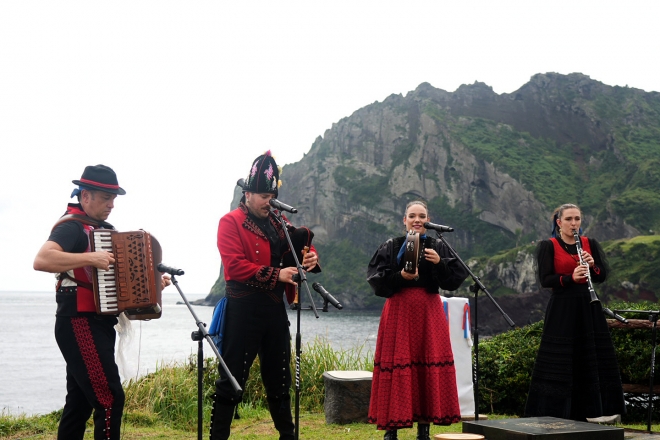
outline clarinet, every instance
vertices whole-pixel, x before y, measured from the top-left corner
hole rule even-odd
[[[577,251],[579,258],[579,264],[587,266],[587,270],[586,275],[588,288],[590,295],[591,299],[590,303],[600,302],[597,294],[594,289],[590,274],[590,270],[587,263],[583,260],[582,254],[583,248],[582,250],[581,240],[577,230],[573,230],[573,232],[575,239]]]

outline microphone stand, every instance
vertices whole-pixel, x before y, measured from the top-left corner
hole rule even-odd
[[[502,309],[489,292],[480,280],[480,278],[475,275],[452,247],[445,239],[441,233],[436,230],[436,237],[445,244],[450,252],[470,275],[474,282],[474,284],[468,288],[474,294],[474,347],[475,358],[473,374],[475,406],[475,421],[479,421],[479,392],[478,388],[479,382],[479,359],[478,352],[479,343],[478,320],[478,294],[481,289],[484,292],[500,312],[511,327],[515,327],[514,323],[506,313]]]
[[[288,231],[286,222],[281,214],[278,210],[273,210],[272,212],[280,223],[283,230],[293,257],[298,271],[297,277],[298,287],[298,291],[296,295],[297,304],[294,300],[297,311],[296,349],[295,354],[295,419],[294,423],[295,427],[295,439],[299,440],[300,392],[300,370],[301,348],[301,334],[300,330],[301,326],[301,315],[300,294],[299,296],[300,287],[304,284],[311,304],[309,309],[313,311],[316,318],[319,318],[308,284],[305,270],[298,259]]]
[[[648,314],[648,319],[652,324],[652,346],[649,383],[648,406],[648,414],[647,429],[650,434],[651,432],[653,401],[654,387],[655,365],[655,360],[657,344],[656,340],[657,332],[657,322],[660,315],[660,311],[628,310],[614,310],[614,314],[625,313]]]
[[[191,339],[198,342],[198,436],[198,440],[202,440],[203,406],[203,340],[206,339],[216,356],[225,376],[225,380],[229,380],[237,396],[241,395],[243,391],[234,377],[229,370],[213,341],[211,337],[206,330],[205,325],[197,316],[188,300],[180,288],[174,274],[171,274],[171,282],[176,288],[195,320],[198,330],[191,333]]]

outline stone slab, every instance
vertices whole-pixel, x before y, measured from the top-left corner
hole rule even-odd
[[[489,440],[529,440],[533,439],[546,440],[624,440],[624,432],[622,428],[550,417],[532,417],[527,418],[469,421],[463,422],[463,432],[481,434]]]

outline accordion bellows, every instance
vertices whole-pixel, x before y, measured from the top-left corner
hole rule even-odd
[[[142,320],[159,318],[162,313],[162,287],[160,274],[156,269],[162,258],[162,249],[157,240],[147,232],[141,230],[137,231],[121,232],[105,229],[97,229],[91,231],[90,239],[92,251],[104,250],[113,253],[116,262],[107,271],[93,268],[93,277],[94,294],[97,313],[103,315],[116,315],[125,311],[130,319]]]

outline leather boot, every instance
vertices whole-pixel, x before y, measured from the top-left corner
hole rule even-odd
[[[397,440],[397,430],[395,429],[393,430],[386,430],[384,437],[384,440]]]
[[[214,395],[211,417],[210,434],[210,440],[226,440],[229,438],[231,425],[234,416],[236,405],[232,404],[227,404],[224,402],[218,402],[218,398]]]
[[[290,396],[286,395],[276,399],[267,398],[270,413],[276,429],[280,435],[280,440],[295,440],[295,426],[293,422],[291,410]]]
[[[418,431],[417,435],[416,440],[430,440],[430,426],[431,425],[427,424],[418,423]]]

